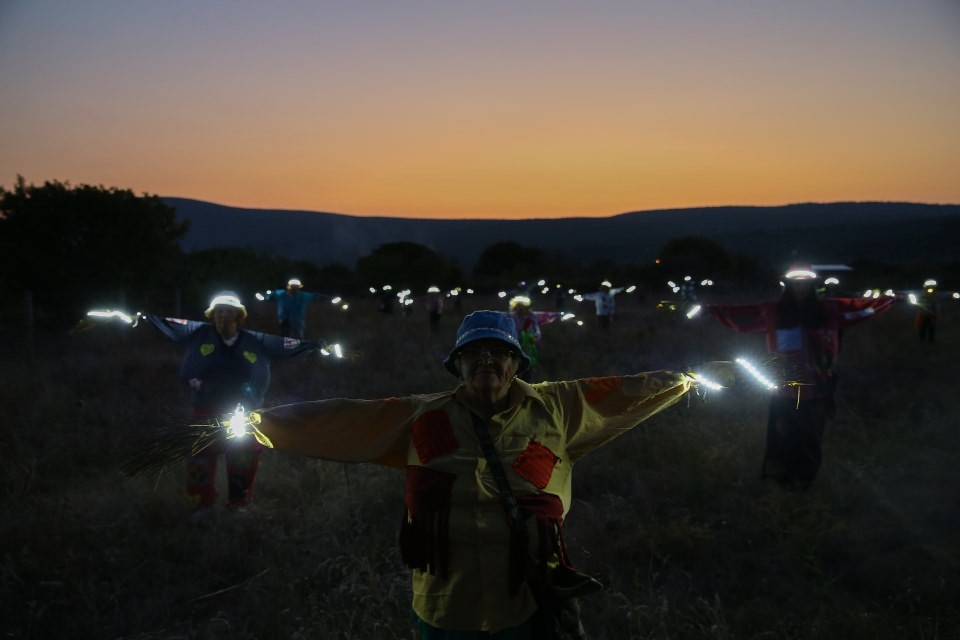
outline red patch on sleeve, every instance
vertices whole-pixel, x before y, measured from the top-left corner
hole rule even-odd
[[[435,410],[420,415],[413,424],[411,432],[411,439],[420,460],[424,464],[436,458],[456,451],[460,446],[446,412],[442,410]]]
[[[548,448],[533,439],[512,465],[516,473],[530,482],[539,489],[544,489],[548,484],[555,466],[561,460]]]
[[[607,377],[603,378],[591,378],[587,379],[587,386],[585,390],[585,398],[589,405],[593,405],[597,404],[605,398],[608,394],[621,387],[622,381],[622,377]]]

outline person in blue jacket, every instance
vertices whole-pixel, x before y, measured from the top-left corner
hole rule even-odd
[[[276,299],[278,319],[282,337],[294,337],[303,341],[305,333],[306,315],[310,303],[325,296],[321,294],[303,290],[303,285],[299,279],[289,279],[285,289],[272,290],[267,292],[266,299]]]
[[[215,296],[203,314],[211,322],[203,322],[145,314],[145,318],[164,335],[184,347],[185,352],[180,371],[180,378],[191,390],[192,416],[219,416],[232,413],[240,404],[248,411],[261,406],[270,383],[270,362],[275,359],[292,357],[318,348],[318,343],[245,330],[241,328],[247,313],[238,295],[231,291],[222,291]],[[221,454],[225,456],[229,493],[228,509],[237,512],[245,512],[250,502],[262,447],[251,437],[209,447],[187,461],[186,493],[196,501],[195,520],[202,520],[213,514],[217,499],[216,476],[218,461]]]

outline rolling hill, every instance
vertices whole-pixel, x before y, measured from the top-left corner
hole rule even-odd
[[[366,217],[306,211],[247,209],[167,196],[162,200],[176,210],[179,219],[190,221],[190,229],[181,246],[188,251],[227,246],[253,247],[260,251],[323,264],[340,263],[353,267],[356,261],[386,242],[407,241],[422,244],[470,269],[484,249],[497,241],[512,240],[579,263],[609,258],[620,263],[651,261],[670,239],[686,236],[707,237],[731,252],[747,255],[763,263],[781,263],[792,255],[815,262],[850,262],[865,260],[898,264],[931,265],[957,261],[956,238],[960,237],[960,206],[896,202],[869,202],[809,203],[767,207],[739,206],[640,211],[603,218],[496,220],[477,219],[461,220]]]

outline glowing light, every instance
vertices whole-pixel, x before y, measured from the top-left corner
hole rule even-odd
[[[343,355],[341,347],[338,342],[337,344],[334,344],[334,352],[337,358],[343,358]]]
[[[719,390],[725,387],[699,374],[695,373],[689,373],[689,377],[693,378],[698,384],[707,388],[711,390]]]
[[[816,272],[811,270],[801,269],[796,269],[787,272],[784,277],[787,279],[815,279],[817,276]]]
[[[627,293],[631,293],[637,289],[636,285],[631,285],[624,291]]]
[[[876,299],[880,297],[880,291],[875,289],[872,295],[872,298]]]
[[[371,287],[370,286],[369,291],[371,294],[375,294],[377,291],[375,287]]]
[[[672,291],[675,293],[679,292],[680,288],[678,287],[674,287]]]
[[[505,291],[499,291],[497,295],[498,295],[499,298],[505,298],[507,294]]]
[[[611,281],[605,280],[603,281],[602,281],[600,286],[612,287]]]
[[[449,295],[455,297],[459,295],[459,289],[454,289],[449,292]]]
[[[350,304],[346,303],[341,306],[341,309],[345,311],[349,309],[349,305]]]
[[[568,289],[567,293],[571,295],[575,293],[576,291],[575,289],[571,288],[569,289]]]
[[[342,299],[341,297],[337,296],[331,300],[331,303],[335,305],[340,303]]]
[[[885,297],[886,296],[891,297],[895,297],[896,293],[891,289],[889,289],[884,292]]]
[[[869,289],[864,292],[862,297],[866,298],[870,298],[872,295],[872,291],[873,290]]]
[[[440,289],[436,286],[430,286],[427,290],[428,293],[439,293]]]
[[[583,326],[583,322],[582,320],[578,320],[576,324],[579,326]]]
[[[246,423],[246,415],[243,405],[238,404],[231,417],[226,423],[228,431],[228,437],[239,437],[245,435],[246,431],[245,427]]]
[[[239,299],[235,296],[231,295],[219,295],[212,299],[209,305],[211,309],[219,305],[229,306],[239,308],[243,306]]]
[[[91,317],[110,318],[117,318],[128,324],[134,325],[134,318],[124,312],[116,310],[91,310],[86,314]]]
[[[542,287],[543,286],[546,284],[546,281],[542,279],[540,280],[539,280],[537,284]]]
[[[774,384],[761,373],[754,365],[744,358],[737,358],[736,362],[742,366],[762,385],[769,389],[776,389],[777,385]]]
[[[911,293],[908,295],[908,299],[910,303],[916,305],[918,302],[917,296],[915,294]]]
[[[469,288],[465,291],[469,294],[473,294],[474,292],[475,291],[470,288]]]
[[[388,284],[387,284],[382,287],[383,292],[384,291],[390,291],[392,290],[392,286]]]
[[[700,285],[703,286],[711,286],[715,283],[710,279],[705,279],[701,281]]]
[[[565,321],[571,319],[575,317],[575,314],[571,313],[566,313],[561,316],[561,321]]]
[[[583,301],[583,296],[579,294],[577,294],[573,296],[576,301],[581,302]]]
[[[670,288],[674,290],[677,290],[677,285],[672,281],[668,281],[667,283]]]
[[[701,305],[695,305],[691,310],[687,312],[686,316],[689,320],[690,319],[696,316],[701,310]]]
[[[691,281],[692,277],[688,275],[684,277],[684,281],[688,281],[687,282]]]
[[[934,279],[928,279],[923,283],[923,287],[936,287],[938,282]]]
[[[542,295],[543,294],[545,294],[549,293],[549,287],[543,287],[541,290]]]
[[[296,278],[293,278],[288,281],[287,285],[293,287],[302,287],[302,284],[300,280]]]
[[[955,299],[960,299],[960,292],[955,292],[952,294],[952,298]]]
[[[262,293],[258,292],[255,294],[255,298],[260,301],[264,301],[265,299]]]
[[[839,282],[838,278],[834,277],[828,277],[824,282],[825,285],[837,285],[840,283]]]

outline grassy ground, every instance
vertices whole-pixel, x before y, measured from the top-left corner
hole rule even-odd
[[[601,576],[608,589],[585,603],[586,625],[597,639],[960,638],[960,482],[957,380],[960,306],[946,305],[936,346],[916,343],[909,309],[903,306],[847,332],[841,357],[838,417],[828,426],[822,473],[807,494],[785,493],[758,480],[766,417],[766,395],[748,384],[675,406],[578,464],[567,528],[572,557],[581,569]],[[181,353],[147,326],[128,331],[103,327],[74,337],[52,336],[37,345],[33,362],[19,360],[13,345],[0,365],[0,400],[7,413],[0,429],[0,630],[9,638],[276,638],[409,639],[409,577],[396,551],[404,478],[396,471],[304,459],[269,451],[263,455],[254,513],[245,519],[221,514],[213,526],[191,526],[179,468],[157,478],[129,480],[116,471],[134,436],[185,406],[176,379]],[[447,389],[456,382],[440,367],[459,318],[449,311],[438,334],[430,334],[425,315],[380,317],[372,301],[357,301],[348,315],[321,308],[312,320],[316,333],[362,351],[359,360],[336,362],[312,356],[276,364],[269,404],[335,396],[374,398]],[[653,312],[652,303],[620,298],[618,321],[608,333],[594,329],[589,307],[580,308],[588,326],[552,325],[545,328],[543,377],[557,379],[668,368],[762,351],[762,336],[733,334],[706,318],[685,321]],[[251,327],[274,331],[273,318],[263,308],[252,310]],[[477,300],[462,311],[496,304],[494,300]]]

